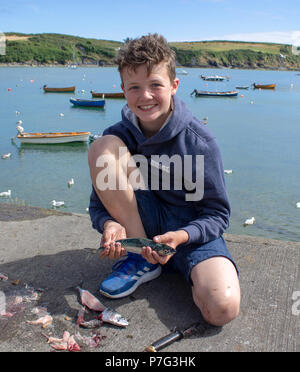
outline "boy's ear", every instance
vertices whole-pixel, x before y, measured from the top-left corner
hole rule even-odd
[[[179,79],[177,78],[176,77],[173,81],[172,92],[173,95],[175,95],[177,91],[179,83]]]
[[[124,93],[124,86],[122,82],[121,84],[121,88]]]

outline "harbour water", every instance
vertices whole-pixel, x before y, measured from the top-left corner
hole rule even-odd
[[[180,82],[178,95],[198,118],[208,118],[207,125],[216,136],[221,149],[225,169],[232,169],[232,174],[225,174],[232,211],[229,233],[261,236],[269,238],[300,241],[300,208],[296,208],[296,202],[300,201],[300,76],[291,71],[228,70],[212,69],[184,68],[188,75],[178,75]],[[107,99],[105,109],[94,109],[74,108],[69,101],[71,97],[91,99],[90,90],[112,92],[120,92],[120,79],[116,68],[50,68],[0,67],[0,154],[12,153],[9,159],[0,159],[0,192],[11,189],[11,198],[0,198],[0,203],[12,203],[51,208],[51,200],[64,201],[66,205],[59,210],[86,214],[91,188],[87,159],[89,144],[43,145],[20,145],[17,139],[11,140],[16,134],[16,122],[21,119],[25,132],[89,131],[93,134],[101,134],[105,128],[120,120],[120,112],[126,101],[122,99]],[[238,86],[248,86],[255,82],[263,84],[276,83],[276,90],[240,90],[237,98],[197,98],[189,94],[194,90],[231,90]],[[42,88],[44,84],[51,86],[76,86],[75,94],[45,94]],[[200,79],[200,75],[226,75],[230,79],[223,82],[207,82]],[[243,221],[254,216],[255,224],[247,227],[243,227]],[[74,186],[68,187],[67,181],[74,178]]]

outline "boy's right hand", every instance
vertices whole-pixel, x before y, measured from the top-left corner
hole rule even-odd
[[[122,256],[126,255],[126,251],[121,245],[120,243],[115,243],[116,240],[122,239],[126,239],[126,231],[124,227],[117,222],[111,220],[107,220],[104,225],[104,229],[101,240],[100,245],[105,247],[106,249],[99,254],[101,258],[107,257],[111,259],[117,259]]]

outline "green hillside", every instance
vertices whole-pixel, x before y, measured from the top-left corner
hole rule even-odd
[[[67,35],[55,34],[23,34],[10,32],[5,34],[6,38],[6,56],[0,56],[0,64],[62,65],[66,65],[72,63],[76,63],[82,65],[94,65],[99,66],[114,65],[117,51],[122,44],[121,42],[104,40],[91,39]],[[300,55],[296,55],[292,53],[291,45],[278,44],[272,43],[260,43],[221,41],[202,41],[200,42],[171,42],[170,46],[175,50],[177,63],[178,65],[190,67],[217,67],[240,68],[283,69],[300,69]]]
[[[117,50],[122,43],[113,41],[90,39],[67,35],[55,34],[38,34],[30,35],[11,33],[6,33],[6,56],[0,56],[0,63],[12,63],[55,64],[59,64],[63,65],[71,63],[86,64],[112,64]]]

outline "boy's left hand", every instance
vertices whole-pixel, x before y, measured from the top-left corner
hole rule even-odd
[[[173,248],[176,249],[177,246],[186,242],[187,242],[189,237],[187,232],[183,230],[176,231],[171,231],[164,234],[155,236],[152,240],[157,243],[162,243],[168,245]],[[147,247],[143,247],[141,253],[142,257],[146,259],[149,263],[154,264],[159,263],[163,265],[167,263],[172,256],[173,255],[164,256],[160,256],[157,252],[153,251],[149,246]]]

